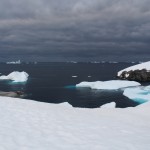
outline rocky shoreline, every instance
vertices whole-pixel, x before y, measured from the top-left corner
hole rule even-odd
[[[149,71],[145,69],[140,70],[136,69],[138,70],[123,71],[118,77],[119,79],[128,80],[134,81],[145,82],[150,81],[150,71]]]

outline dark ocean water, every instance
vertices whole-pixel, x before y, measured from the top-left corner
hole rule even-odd
[[[0,81],[0,90],[3,91],[18,91],[16,90],[24,91],[26,95],[25,99],[30,99],[38,101],[46,102],[51,103],[58,103],[67,102],[71,104],[72,106],[77,107],[95,108],[107,103],[114,101],[118,105],[116,106],[121,108],[135,106],[139,104],[135,102],[122,95],[123,91],[119,90],[108,91],[106,90],[92,90],[88,88],[75,88],[75,84],[77,84],[83,81],[95,81],[99,80],[100,81],[111,80],[116,79],[116,75],[118,71],[129,66],[134,65],[130,63],[39,63],[37,64],[26,64],[14,65],[0,64],[0,73],[7,75],[13,71],[23,71],[27,72],[30,76],[26,84],[14,84],[9,81]],[[76,76],[78,77],[71,77]]]

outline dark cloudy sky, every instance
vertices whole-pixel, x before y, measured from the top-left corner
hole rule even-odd
[[[140,60],[149,60],[150,56],[150,0],[0,0],[0,61],[19,59],[23,60],[54,61],[65,61],[76,60],[80,61],[101,60],[133,61]]]

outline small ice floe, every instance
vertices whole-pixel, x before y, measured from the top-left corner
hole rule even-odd
[[[116,107],[116,103],[115,102],[112,102],[105,104],[100,107],[101,108],[115,108]]]
[[[91,76],[88,76],[89,79]]]
[[[124,89],[123,95],[129,98],[129,99],[133,99],[131,100],[135,101],[139,103],[143,103],[149,101],[150,101],[150,86],[145,86],[147,87],[142,87],[128,88]]]
[[[77,78],[79,76],[72,76],[72,78]]]
[[[13,72],[6,76],[7,75],[4,75],[0,76],[0,80],[12,80],[14,82],[26,82],[27,81],[29,76],[28,73],[27,73],[23,71],[21,72],[15,71]]]
[[[133,81],[129,81],[115,80],[111,80],[109,81],[103,81],[87,82],[82,82],[76,85],[76,87],[88,87],[92,89],[97,89],[112,90],[116,90],[122,88],[128,87],[132,87],[141,85],[140,83]]]

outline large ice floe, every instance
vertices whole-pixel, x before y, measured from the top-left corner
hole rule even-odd
[[[22,71],[22,72],[15,71],[6,76],[4,75],[0,76],[0,80],[12,80],[14,82],[26,82],[27,81],[29,76],[26,72]]]
[[[141,86],[142,87],[128,88],[124,89],[123,95],[129,98],[130,99],[131,99],[139,103],[143,103],[149,101],[150,101],[150,86],[143,87]]]
[[[142,85],[140,83],[133,81],[129,81],[115,80],[111,80],[109,81],[103,81],[87,82],[82,82],[76,85],[76,87],[88,87],[92,89],[97,89],[112,90],[116,90],[121,88],[130,87]]]
[[[142,104],[134,108],[129,108],[121,109],[117,108],[113,109],[103,109],[99,108],[95,109],[87,109],[75,108],[71,107],[66,104],[51,104],[27,100],[12,98],[0,97],[0,150],[7,150],[48,150],[52,149],[53,150],[149,150],[150,146],[150,102]]]
[[[150,61],[143,63],[132,66],[124,69],[120,71],[119,71],[117,75],[120,76],[124,71],[128,71],[127,72],[132,70],[132,71],[146,69],[148,71],[150,71]]]

